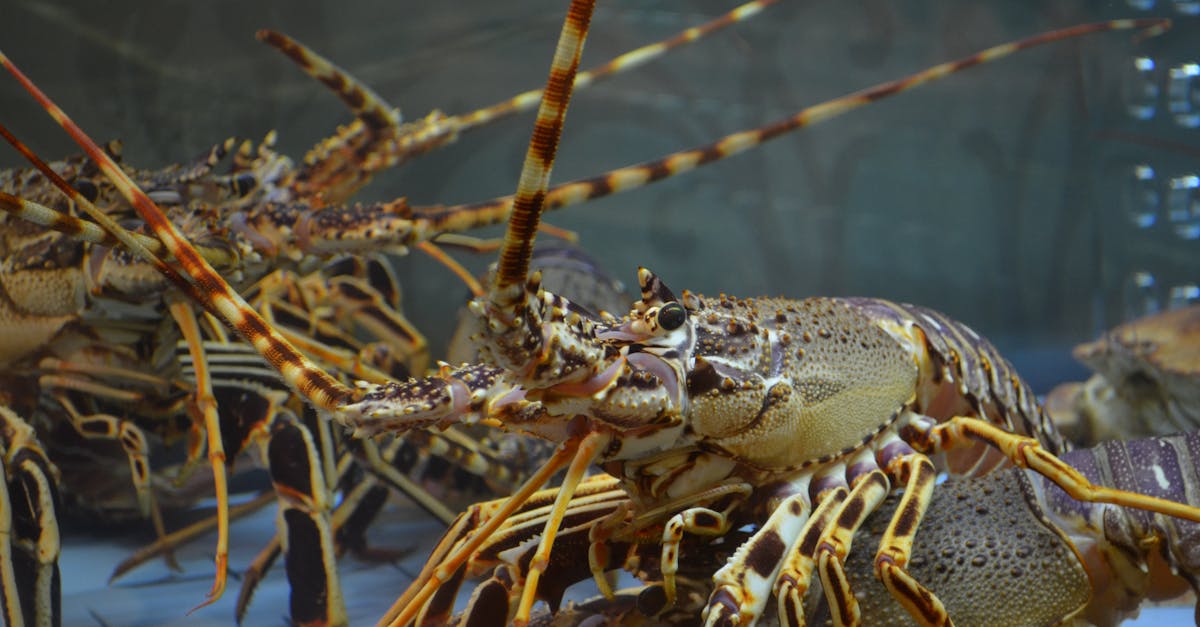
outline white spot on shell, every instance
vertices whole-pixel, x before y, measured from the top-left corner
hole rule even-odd
[[[1170,490],[1170,482],[1162,468],[1157,464],[1151,467],[1155,477],[1155,479],[1161,489],[1165,491]]]

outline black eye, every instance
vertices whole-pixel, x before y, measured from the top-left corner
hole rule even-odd
[[[661,307],[657,314],[657,321],[660,327],[666,330],[671,331],[676,329],[682,326],[686,320],[687,316],[685,308],[680,304],[676,302],[671,302]]]

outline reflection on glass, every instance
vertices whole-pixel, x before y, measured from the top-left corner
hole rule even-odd
[[[1166,205],[1167,220],[1171,227],[1179,237],[1190,240],[1200,238],[1200,196],[1198,192],[1200,188],[1200,177],[1192,174],[1172,178],[1168,186]]]
[[[1156,2],[1155,0],[1127,0],[1127,4],[1132,8],[1139,10],[1147,10],[1151,9],[1155,6]]]
[[[1160,93],[1158,78],[1157,65],[1151,57],[1138,56],[1125,64],[1121,81],[1122,96],[1127,110],[1130,116],[1139,120],[1147,120],[1154,117],[1156,110]]]
[[[1139,228],[1148,228],[1154,225],[1160,213],[1161,198],[1154,169],[1150,166],[1145,164],[1139,164],[1132,167],[1122,178],[1122,192],[1121,201],[1130,220]]]
[[[1124,320],[1128,321],[1159,312],[1160,306],[1157,283],[1153,275],[1148,272],[1140,271],[1129,274],[1123,287],[1124,305]]]
[[[1185,284],[1172,287],[1169,292],[1167,307],[1169,309],[1175,309],[1200,304],[1200,286],[1193,284]]]
[[[1200,127],[1200,65],[1193,63],[1185,63],[1170,69],[1168,84],[1168,108],[1179,125],[1191,128]]]
[[[1200,15],[1200,1],[1194,0],[1174,0],[1173,3],[1176,11],[1181,14],[1191,16]]]

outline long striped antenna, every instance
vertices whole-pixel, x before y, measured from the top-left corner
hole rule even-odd
[[[1169,20],[1145,19],[1094,23],[1048,32],[1022,40],[998,46],[839,98],[808,107],[788,117],[754,129],[734,133],[711,143],[654,160],[555,186],[545,195],[545,210],[551,210],[634,189],[746,151],[789,132],[850,112],[864,105],[945,77],[962,69],[996,60],[1023,49],[1084,35],[1122,29],[1147,28],[1145,36],[1152,36],[1169,26]],[[358,221],[349,230],[337,207],[328,208],[335,216],[336,239],[325,242],[315,237],[313,244],[339,246],[326,251],[345,250],[367,251],[399,246],[412,246],[441,234],[461,232],[507,220],[512,204],[512,195],[486,201],[461,205],[408,208],[405,203],[375,203],[356,209],[356,215],[372,217]],[[30,202],[0,194],[0,210],[80,238],[95,242],[100,230],[74,217],[62,215]],[[221,251],[204,249],[202,254],[211,262],[219,262]],[[151,245],[141,236],[136,236],[157,253],[157,243]],[[743,12],[752,7],[752,3],[735,10]],[[584,72],[576,76],[576,85],[580,85]],[[403,211],[392,210],[394,204],[402,205]],[[114,243],[115,238],[108,236],[104,244]],[[543,93],[538,90],[517,97]],[[317,236],[322,231],[309,229]]]
[[[306,73],[328,87],[352,112],[354,119],[350,124],[339,127],[333,136],[323,139],[308,151],[300,165],[282,186],[292,188],[299,199],[337,203],[347,199],[368,182],[377,171],[399,164],[415,151],[401,142],[429,141],[410,132],[411,125],[402,126],[400,112],[375,91],[329,60],[306,46],[281,33],[264,29],[257,32],[255,37],[286,55]]]
[[[1047,32],[1000,45],[841,97],[808,107],[790,116],[753,129],[733,133],[708,144],[635,165],[617,169],[603,174],[558,185],[546,192],[544,210],[552,210],[635,189],[744,152],[790,132],[848,113],[863,106],[943,78],[967,68],[994,61],[1028,48],[1090,34],[1129,29],[1145,29],[1144,37],[1157,35],[1170,26],[1170,20],[1152,18],[1091,23]],[[505,221],[513,204],[513,196],[506,196],[482,202],[449,206],[413,207],[413,220],[423,222],[426,230],[433,232],[458,232]]]
[[[329,203],[342,202],[380,170],[401,164],[411,158],[455,140],[463,132],[536,107],[542,99],[543,89],[530,90],[495,104],[464,114],[448,116],[435,112],[419,121],[402,124],[400,112],[376,92],[349,73],[310,48],[279,32],[263,29],[256,34],[257,38],[284,54],[307,74],[330,88],[355,116],[355,121],[339,128],[336,134],[319,142],[305,156],[303,164],[295,174],[295,186],[301,196],[321,194]],[[597,81],[648,63],[681,46],[695,42],[712,33],[758,14],[779,0],[752,0],[702,24],[684,30],[666,39],[631,50],[587,71],[579,72],[575,78],[574,89],[581,89]]]
[[[519,321],[527,304],[525,282],[542,206],[594,5],[596,0],[572,0],[557,43],[542,101],[540,105],[519,181],[512,212],[501,250],[499,265],[486,298],[504,316]],[[518,507],[551,476],[570,464],[555,503],[555,512],[542,532],[538,556],[545,558],[561,522],[561,512],[586,468],[602,448],[606,435],[593,433],[581,438],[572,438],[560,445],[551,459],[544,463],[464,545],[458,547],[435,568],[422,570],[380,623],[397,627],[416,622],[426,602],[442,584],[468,560],[470,556],[499,526]],[[542,568],[536,558],[528,576],[513,624],[526,625]]]
[[[52,229],[77,240],[108,247],[120,246],[124,245],[121,239],[98,225],[35,202],[20,198],[6,192],[0,192],[0,209],[17,218]],[[159,255],[164,249],[160,241],[151,237],[136,233],[128,233],[135,241],[132,250],[136,250],[139,246],[145,248],[151,256]]]
[[[319,408],[332,410],[342,405],[355,395],[354,391],[335,379],[305,357],[258,315],[187,241],[157,206],[106,153],[0,51],[0,62],[59,124],[101,169],[179,263],[182,273],[194,284],[199,301],[236,329],[278,371],[291,388]]]
[[[523,286],[527,278],[529,263],[552,168],[595,0],[574,0],[564,23],[552,62],[548,81],[539,107],[531,140],[525,157],[499,259],[499,264],[491,289],[493,303],[513,286]],[[513,303],[504,303],[505,297],[495,304],[505,305]]]
[[[573,87],[577,91],[603,78],[635,68],[650,62],[679,47],[696,41],[727,26],[746,20],[779,1],[777,0],[755,0],[741,5],[707,22],[684,30],[669,38],[631,50],[600,65],[577,73]],[[470,113],[452,116],[446,120],[456,134],[508,116],[531,109],[541,101],[543,89],[536,89],[524,92],[507,100]]]

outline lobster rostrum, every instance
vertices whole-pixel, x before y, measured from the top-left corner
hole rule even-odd
[[[558,451],[508,501],[481,517],[473,533],[432,562],[400,601],[396,622],[408,623],[425,610],[430,599],[553,473],[568,468],[525,572],[508,580],[516,623],[527,621],[557,534],[588,466],[596,460],[620,481],[631,502],[590,523],[595,535],[588,555],[601,555],[610,538],[620,540],[625,517],[662,536],[664,585],[668,599],[680,539],[691,534],[724,534],[744,516],[760,526],[714,577],[716,585],[705,610],[710,623],[754,620],[774,589],[785,621],[802,622],[801,602],[814,570],[818,571],[837,622],[856,622],[859,613],[842,564],[854,532],[895,483],[906,490],[874,561],[876,575],[919,622],[948,623],[945,607],[905,571],[913,535],[934,487],[935,469],[927,454],[978,447],[949,465],[979,473],[1004,458],[1054,477],[1075,498],[1123,503],[1197,521],[1200,511],[1171,502],[1095,486],[1050,454],[1060,446],[1032,397],[990,345],[961,325],[926,310],[867,299],[765,300],[706,299],[686,292],[678,299],[651,272],[641,272],[642,298],[624,319],[595,319],[568,301],[541,290],[537,277],[526,277],[528,258],[591,6],[576,1],[568,17],[516,197],[500,263],[487,294],[472,305],[487,364],[444,369],[438,376],[398,384],[346,386],[309,362],[232,291],[118,168],[106,168],[188,277],[192,294],[233,326],[310,402],[365,433],[479,419],[561,442]],[[999,56],[994,50],[938,69],[941,74]],[[95,160],[104,156],[82,133],[73,133]],[[1087,30],[1162,24],[1122,21]],[[1004,452],[993,461],[978,453],[987,445]],[[801,451],[788,453],[771,438],[782,438]],[[46,103],[54,116],[68,126],[62,111]]]

